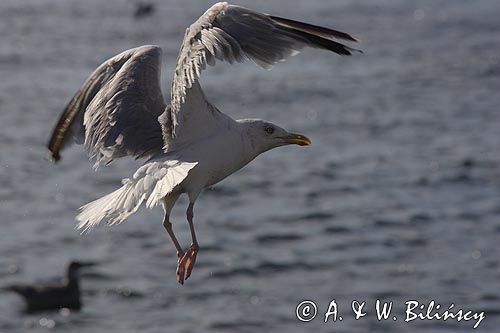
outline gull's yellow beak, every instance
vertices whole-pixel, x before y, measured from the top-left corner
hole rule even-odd
[[[284,141],[288,144],[296,144],[302,146],[306,146],[311,144],[311,140],[307,137],[305,135],[290,133],[290,134],[284,137],[283,136]]]

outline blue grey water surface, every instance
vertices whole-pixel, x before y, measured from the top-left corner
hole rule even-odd
[[[221,64],[204,72],[202,83],[211,101],[235,118],[260,117],[311,137],[312,147],[286,147],[268,152],[225,181],[204,193],[195,205],[195,217],[201,248],[193,275],[182,288],[175,280],[176,254],[161,224],[162,209],[142,210],[117,227],[100,227],[84,237],[74,230],[74,216],[81,205],[113,190],[136,169],[138,162],[125,160],[94,172],[80,146],[70,148],[57,166],[44,160],[46,140],[62,108],[85,79],[102,61],[128,48],[153,43],[164,48],[163,86],[168,97],[169,83],[185,28],[211,5],[210,1],[157,0],[154,14],[136,21],[132,14],[137,3],[131,0],[88,1],[48,0],[2,0],[0,8],[0,285],[48,280],[59,277],[69,259],[96,261],[100,264],[83,274],[84,309],[80,312],[23,314],[21,300],[15,295],[0,293],[0,332],[402,332],[472,332],[473,322],[404,320],[405,300],[436,301],[446,308],[451,304],[487,315],[476,332],[497,332],[500,325],[500,19],[499,0],[447,0],[397,1],[382,0],[234,1],[253,9],[345,30],[360,38],[365,55],[341,57],[317,50],[307,50],[269,72],[248,64],[233,66]],[[189,245],[189,232],[184,216],[187,201],[183,198],[174,210],[174,228],[185,247]],[[295,306],[306,298],[318,303],[319,316],[307,324],[295,319]],[[394,314],[399,320],[377,321],[372,307],[376,299],[394,302]],[[324,323],[322,317],[331,299],[337,300],[343,321]],[[349,307],[352,300],[367,301],[367,316],[355,321]]]

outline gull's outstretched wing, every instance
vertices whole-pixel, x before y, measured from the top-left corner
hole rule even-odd
[[[66,107],[53,131],[48,146],[51,158],[56,161],[60,159],[59,151],[73,139],[78,143],[83,143],[91,159],[95,159],[96,166],[103,162],[108,163],[121,156],[146,157],[162,150],[163,144],[161,127],[157,117],[162,114],[166,106],[161,92],[160,83],[161,49],[156,46],[143,46],[125,51],[105,62],[97,68],[78,91]]]
[[[351,41],[357,41],[354,37],[342,32],[301,22],[260,13],[224,2],[220,2],[211,7],[195,22],[186,31],[183,43],[181,47],[171,88],[171,100],[172,108],[169,115],[165,114],[165,120],[171,120],[171,134],[173,141],[187,133],[191,136],[194,131],[206,131],[210,124],[210,118],[219,112],[205,100],[202,91],[198,83],[200,73],[206,66],[215,64],[216,59],[231,63],[249,60],[264,68],[269,69],[275,64],[297,53],[306,46],[329,50],[341,55],[349,55],[356,50],[332,40],[341,39]],[[203,108],[209,112],[200,112],[199,108]]]

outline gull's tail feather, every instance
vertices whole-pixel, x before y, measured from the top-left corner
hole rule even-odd
[[[84,233],[90,230],[99,224],[102,220],[107,220],[108,225],[114,225],[123,222],[127,217],[136,212],[144,202],[149,209],[153,207],[159,203],[161,199],[167,195],[186,178],[189,172],[197,163],[180,162],[175,160],[147,163],[139,169],[134,175],[132,179],[127,179],[123,180],[123,186],[115,191],[85,205],[80,208],[80,214],[75,218],[78,220],[77,229]]]
[[[85,205],[80,208],[80,213],[76,218],[79,222],[76,228],[84,232],[88,231],[100,223],[103,219],[107,219],[108,224],[112,225],[121,223],[129,216],[138,210],[144,199],[143,197],[145,194],[138,196],[131,181],[127,181],[122,187],[115,191]]]

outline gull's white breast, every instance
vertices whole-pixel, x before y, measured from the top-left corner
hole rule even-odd
[[[217,183],[238,170],[255,158],[256,154],[253,149],[249,138],[238,123],[233,121],[223,128],[204,139],[190,145],[175,153],[184,161],[199,163],[190,172],[188,176],[181,185],[184,191],[189,192],[198,191],[206,187]]]

